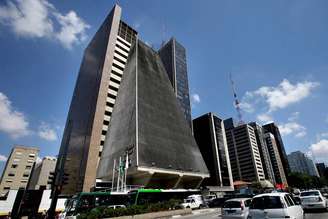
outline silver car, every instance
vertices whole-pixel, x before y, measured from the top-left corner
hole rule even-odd
[[[300,196],[301,202],[303,209],[323,209],[327,210],[328,208],[328,204],[327,199],[323,196],[319,190],[311,190],[307,191],[301,192]]]
[[[225,219],[247,219],[249,211],[249,207],[251,203],[251,199],[249,198],[236,198],[232,199],[226,200],[223,206],[222,213],[222,218]]]

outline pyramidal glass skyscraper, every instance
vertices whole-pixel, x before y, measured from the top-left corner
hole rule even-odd
[[[130,48],[135,42],[137,38],[137,32],[121,20],[122,9],[117,5],[115,5],[85,50],[70,106],[57,162],[56,169],[56,174],[55,186],[60,188],[61,195],[71,195],[83,191],[89,191],[95,185],[96,179],[96,172],[99,160],[101,155],[112,113],[121,81],[126,62],[129,54]]]

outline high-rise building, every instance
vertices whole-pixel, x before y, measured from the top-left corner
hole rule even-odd
[[[253,127],[255,134],[259,150],[263,167],[265,175],[265,178],[271,182],[273,184],[277,183],[276,182],[271,160],[270,155],[264,136],[264,131],[262,126],[255,122],[252,122],[248,124]]]
[[[224,122],[226,129],[226,135],[228,147],[233,179],[235,181],[241,180],[250,182],[255,181],[259,182],[265,180],[265,176],[263,168],[260,154],[256,139],[254,130],[251,126],[247,124],[241,125],[234,127],[232,119],[229,119]]]
[[[18,146],[14,146],[7,161],[4,169],[2,175],[0,183],[0,195],[4,195],[11,189],[17,190],[23,188],[27,188],[28,184],[32,170],[37,158],[39,149],[35,147]]]
[[[309,158],[303,153],[299,151],[297,151],[290,153],[288,156],[288,160],[290,167],[291,172],[295,172],[302,173],[314,176],[319,176],[318,170],[317,169],[313,161]]]
[[[71,102],[64,132],[58,158],[56,169],[56,178],[55,185],[61,188],[61,195],[71,195],[83,191],[89,191],[95,185],[97,166],[101,155],[117,94],[119,89],[122,76],[129,53],[130,47],[136,40],[137,36],[137,32],[121,20],[121,8],[117,5],[115,5],[85,50]]]
[[[324,163],[316,163],[316,167],[320,176],[321,177],[325,177],[326,175],[326,167]]]
[[[107,181],[111,181],[115,172],[114,164],[122,166],[118,161],[125,160],[125,166],[128,164],[127,177],[127,184],[140,185],[151,188],[195,188],[199,187],[202,181],[209,176],[208,170],[190,130],[190,128],[181,110],[162,62],[157,52],[153,50],[145,44],[138,40],[134,47],[131,48],[130,55],[125,69],[113,112],[103,151],[99,165],[97,174],[97,178]]]
[[[284,171],[287,176],[290,171],[290,169],[287,156],[283,142],[278,126],[274,123],[270,123],[263,126],[263,127],[266,133],[268,133],[268,132],[274,135],[274,136],[277,146],[281,159],[283,165]]]
[[[191,127],[192,127],[191,113],[189,92],[188,79],[187,69],[186,52],[185,48],[174,38],[171,38],[167,43],[160,48],[158,52],[160,56],[174,90],[176,96],[179,101],[182,110],[186,119]]]
[[[272,166],[274,172],[275,182],[278,184],[282,184],[286,186],[288,186],[287,180],[283,167],[281,158],[279,153],[274,135],[270,133],[266,133],[264,136],[265,141],[268,149]]]
[[[52,175],[55,169],[56,163],[56,158],[52,157],[44,157],[41,162],[37,163],[36,164],[32,172],[29,185],[29,189],[51,189],[51,185]]]
[[[210,191],[231,191],[234,189],[231,169],[229,155],[226,138],[224,125],[223,120],[218,117],[210,112],[199,117],[193,120],[193,124],[194,136],[207,167],[210,173],[210,178],[204,180],[203,185],[209,188]]]

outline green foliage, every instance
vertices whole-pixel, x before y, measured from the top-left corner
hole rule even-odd
[[[108,208],[105,206],[98,207],[91,210],[90,212],[81,214],[76,218],[81,219],[96,219],[110,217],[116,217],[130,215],[134,215],[148,213],[153,212],[164,211],[168,210],[181,209],[180,202],[181,204],[181,200],[172,199],[170,200],[165,202],[161,202],[142,205],[133,205],[129,206],[126,208],[118,208],[116,209]]]
[[[321,188],[328,185],[327,182],[328,181],[324,178],[321,178],[314,176],[307,175],[307,174],[293,172],[288,175],[288,183],[290,187],[295,187],[301,189],[302,189]]]

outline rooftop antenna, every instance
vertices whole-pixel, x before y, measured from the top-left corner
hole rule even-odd
[[[240,106],[240,102],[239,102],[235,87],[235,84],[232,78],[232,74],[230,73],[229,75],[232,88],[234,100],[234,106],[237,112],[238,120],[238,125],[243,125],[244,123],[243,118],[242,120],[242,115]]]

